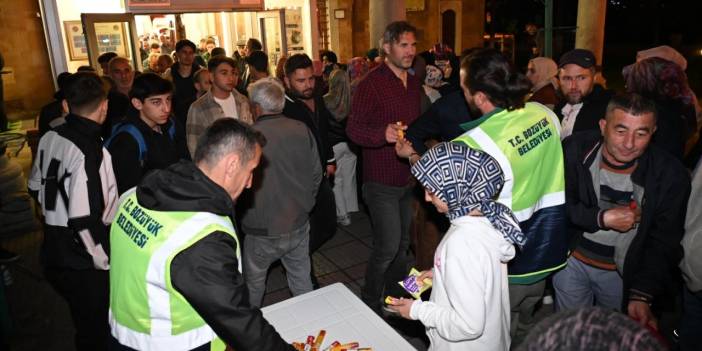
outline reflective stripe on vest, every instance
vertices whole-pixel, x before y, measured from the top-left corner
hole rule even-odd
[[[112,245],[112,265],[110,273],[110,309],[109,320],[113,335],[122,345],[141,350],[189,350],[215,340],[216,335],[184,298],[172,287],[170,279],[170,265],[173,257],[213,231],[220,231],[231,235],[237,242],[237,256],[241,273],[240,247],[231,221],[228,217],[202,212],[162,212],[149,210],[138,205],[134,188],[122,196],[120,206],[111,229],[110,238]]]
[[[453,141],[463,143],[472,148],[483,150],[496,159],[502,168],[505,178],[505,184],[497,200],[511,208],[520,222],[526,221],[537,211],[544,208],[565,204],[565,184],[562,148],[560,142],[560,125],[554,113],[541,104],[529,102],[524,108],[512,111],[504,110],[492,115],[480,124],[457,138]]]

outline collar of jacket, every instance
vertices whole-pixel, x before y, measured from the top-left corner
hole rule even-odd
[[[99,139],[101,136],[102,125],[94,121],[84,117],[71,113],[69,113],[65,118],[67,126],[79,133],[87,136],[91,138]]]
[[[127,117],[127,121],[135,125],[142,133],[147,132],[154,133],[158,133],[153,129],[144,121],[137,115],[135,116],[131,116]],[[166,123],[162,125],[159,125],[161,132],[161,134],[166,134],[171,126],[174,122],[173,117],[169,117]]]
[[[194,60],[191,66],[191,73],[189,77],[185,77],[181,76],[178,69],[179,69],[179,62],[174,63],[171,67],[171,75],[174,77],[182,79],[191,78],[194,74],[194,73],[200,69],[202,68]]]
[[[281,114],[268,114],[259,116],[255,119],[256,122],[269,120],[281,118],[284,118],[285,116]]]
[[[597,153],[601,152],[603,144],[603,138],[599,130],[595,131],[582,132],[585,142],[582,150],[583,154],[580,158],[585,169],[589,169],[596,158]],[[650,142],[647,148],[637,160],[637,167],[631,175],[632,182],[645,188],[646,171],[650,162],[650,158],[651,148],[654,147]]]

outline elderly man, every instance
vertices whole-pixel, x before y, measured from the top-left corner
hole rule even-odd
[[[665,303],[665,296],[678,282],[672,274],[682,257],[681,241],[688,197],[690,193],[690,177],[680,162],[650,142],[656,128],[656,108],[653,103],[635,94],[613,97],[606,109],[606,118],[599,121],[600,130],[576,134],[564,141],[567,210],[573,242],[566,268],[554,275],[553,282],[556,294],[556,308],[560,310],[584,308],[594,304],[611,309],[621,309],[642,324],[656,327],[656,319],[651,311],[651,304]]]
[[[107,96],[108,104],[107,117],[102,126],[102,133],[103,139],[107,140],[111,135],[112,127],[126,118],[127,111],[131,103],[128,96],[133,84],[135,73],[129,60],[125,57],[117,56],[109,60],[108,67],[108,73],[112,83],[112,88]]]
[[[223,342],[237,350],[293,350],[263,317],[260,311],[249,304],[244,280],[242,276],[239,240],[231,219],[234,203],[244,189],[251,186],[252,173],[259,163],[265,139],[249,126],[233,119],[223,119],[214,123],[201,137],[192,162],[184,161],[149,174],[140,185],[124,194],[110,233],[111,252],[110,291],[110,324],[113,338],[110,350],[224,350]]]
[[[252,201],[252,207],[245,210],[241,221],[242,229],[246,235],[244,269],[252,306],[260,306],[265,290],[265,280],[269,266],[279,258],[286,270],[291,292],[296,295],[311,291],[312,286],[309,250],[310,227],[309,218],[322,177],[322,170],[317,151],[315,138],[305,124],[282,115],[285,99],[284,89],[276,79],[264,78],[249,85],[249,94],[253,108],[257,117],[254,127],[266,137],[268,144],[262,149],[266,167],[254,175],[255,192]]]

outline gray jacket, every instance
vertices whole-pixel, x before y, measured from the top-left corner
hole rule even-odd
[[[680,264],[684,279],[689,290],[693,292],[698,292],[702,291],[702,208],[697,205],[702,197],[702,167],[698,166],[695,170],[693,175],[691,192],[688,205],[685,223],[685,233],[681,242],[684,252],[684,256]]]
[[[256,169],[253,176],[251,203],[244,211],[241,221],[242,229],[246,235],[273,235],[287,233],[299,228],[309,220],[309,214],[315,203],[315,199],[322,177],[322,171],[314,137],[305,124],[281,115],[266,115],[258,118],[253,126],[264,135],[267,141],[264,147],[260,165]]]

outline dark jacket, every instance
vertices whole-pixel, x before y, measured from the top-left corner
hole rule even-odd
[[[161,127],[162,133],[156,132],[138,117],[129,117],[126,122],[137,127],[144,139],[147,152],[145,158],[140,161],[139,148],[137,141],[128,132],[121,132],[113,138],[108,148],[112,157],[112,163],[120,195],[138,184],[147,173],[152,170],[165,168],[179,160],[179,155],[174,138],[169,135],[168,130],[175,121],[171,119]]]
[[[690,193],[690,177],[680,162],[654,145],[649,145],[648,149],[639,157],[637,167],[631,176],[633,183],[643,187],[644,191],[641,219],[636,234],[625,256],[623,271],[624,294],[623,307],[627,306],[629,293],[633,292],[643,296],[652,298],[659,297],[674,286],[674,277],[679,276],[677,266],[682,256],[681,241],[688,197]],[[599,230],[598,221],[599,206],[589,168],[596,157],[597,152],[601,152],[602,138],[599,131],[590,131],[572,135],[564,140],[564,152],[566,176],[566,199],[569,228],[573,249],[582,237],[583,232],[595,232]]]
[[[112,127],[118,123],[122,122],[127,116],[131,106],[130,98],[122,93],[112,90],[108,94],[108,105],[106,118],[102,125],[102,136],[105,141],[111,136]]]
[[[223,341],[237,350],[294,350],[291,345],[287,344],[276,331],[264,318],[260,310],[250,306],[245,281],[238,269],[238,263],[236,255],[237,243],[231,236],[222,232],[215,231],[173,257],[170,268],[172,285],[191,305]],[[190,161],[182,161],[162,170],[150,173],[137,188],[137,197],[140,204],[147,208],[157,211],[197,211],[229,216],[233,213],[233,202],[226,191],[211,180]]]
[[[287,117],[303,122],[312,132],[316,140],[319,157],[324,172],[326,165],[335,164],[333,149],[333,145],[329,140],[329,121],[332,117],[330,112],[326,108],[324,102],[321,98],[315,98],[315,112],[311,111],[301,100],[290,98],[287,94],[283,114]]]
[[[193,74],[202,67],[194,62],[192,68],[190,76],[186,77],[182,77],[178,71],[179,63],[174,63],[170,70],[170,79],[174,85],[174,91],[172,99],[172,114],[176,116],[177,126],[176,137],[179,154],[189,159],[190,155],[187,148],[185,127],[190,106],[197,98],[197,91],[194,85]]]
[[[417,153],[422,154],[427,150],[425,143],[428,139],[434,138],[440,141],[449,141],[461,135],[465,131],[459,126],[472,120],[465,98],[460,90],[454,91],[440,98],[431,106],[429,110],[416,119],[409,127],[406,133],[406,138],[412,143],[413,147]]]
[[[607,106],[614,92],[603,88],[599,85],[595,84],[591,93],[583,98],[583,105],[578,114],[572,131],[573,133],[595,129],[599,130],[599,120],[605,117]],[[561,122],[563,118],[562,109],[568,101],[564,98],[559,104],[555,106],[554,111]]]
[[[685,146],[688,136],[694,132],[696,126],[691,126],[692,128],[688,130],[688,121],[695,121],[695,111],[693,105],[685,105],[676,101],[655,101],[657,112],[657,116],[656,131],[653,137],[653,142],[659,147],[667,151],[679,160],[683,160]]]
[[[310,213],[313,208],[322,177],[322,171],[316,150],[316,143],[310,130],[301,122],[279,114],[258,117],[253,127],[264,135],[267,141],[262,150],[262,162],[254,172],[251,191],[249,195],[253,194],[251,206],[244,212],[241,221],[243,231],[248,235],[278,235],[291,232],[301,227],[308,222]]]

